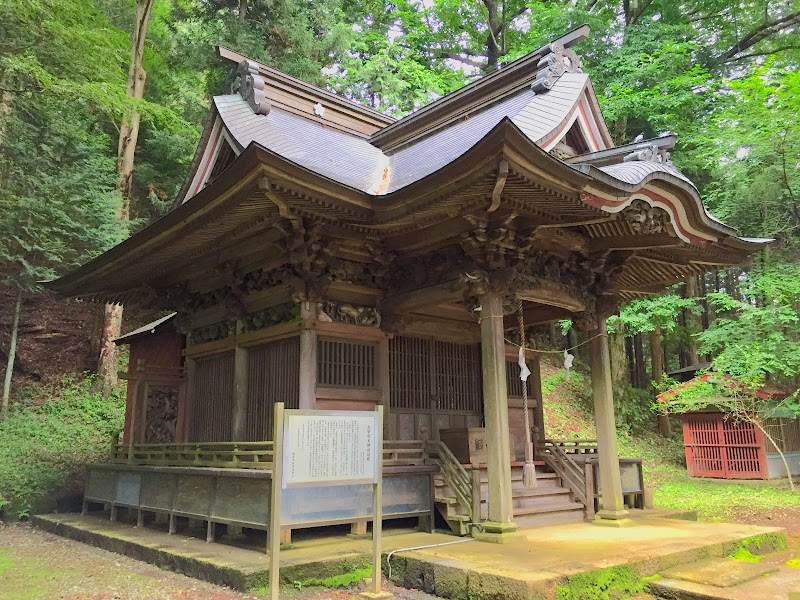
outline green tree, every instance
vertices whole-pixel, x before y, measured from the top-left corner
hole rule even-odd
[[[13,105],[0,146],[0,259],[3,283],[17,290],[17,295],[2,396],[3,412],[7,408],[16,347],[17,329],[24,294],[38,292],[40,281],[50,279],[78,265],[122,239],[125,231],[117,217],[121,197],[115,190],[114,161],[106,154],[110,140],[102,131],[98,131],[92,118],[66,99],[50,94],[20,94]]]

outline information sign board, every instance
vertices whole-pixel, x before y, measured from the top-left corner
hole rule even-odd
[[[286,410],[284,416],[283,455],[283,488],[307,486],[324,486],[360,483],[378,483],[378,419],[375,412],[316,411]]]

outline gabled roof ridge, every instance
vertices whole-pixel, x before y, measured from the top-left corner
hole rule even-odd
[[[219,54],[223,59],[238,64],[246,60],[257,68],[260,74],[270,79],[279,81],[287,87],[302,94],[306,94],[347,111],[351,111],[371,121],[379,121],[381,125],[393,124],[397,120],[391,116],[320,87],[306,82],[289,74],[269,66],[223,46],[217,46]]]
[[[422,131],[441,126],[479,107],[485,107],[527,86],[535,79],[539,62],[552,46],[559,45],[568,48],[588,38],[590,30],[589,25],[582,25],[540,48],[514,61],[492,73],[453,91],[388,125],[371,135],[369,141],[383,150],[391,150],[415,137]]]

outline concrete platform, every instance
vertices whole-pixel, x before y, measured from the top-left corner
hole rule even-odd
[[[519,530],[519,539],[503,545],[491,544],[448,535],[389,530],[384,538],[385,575],[404,587],[415,588],[447,598],[516,599],[546,599],[583,600],[594,595],[586,590],[604,589],[636,594],[648,588],[647,578],[672,567],[707,558],[726,556],[743,545],[758,553],[785,547],[785,537],[781,529],[742,525],[702,523],[648,516],[646,511],[635,515],[629,528],[608,528],[582,523]],[[36,517],[33,523],[50,531],[193,576],[242,590],[263,586],[268,580],[267,556],[261,552],[205,541],[179,534],[171,535],[148,527],[142,528],[96,516],[51,515]],[[301,540],[281,553],[282,580],[289,582],[338,574],[369,563],[370,542],[340,536]],[[416,548],[444,543],[438,547]]]

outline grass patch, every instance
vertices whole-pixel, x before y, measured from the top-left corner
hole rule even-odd
[[[578,574],[568,577],[565,583],[560,584],[556,593],[556,600],[620,600],[647,591],[649,582],[659,576],[647,577],[641,577],[634,569],[627,565],[621,565]]]
[[[14,403],[9,413],[0,423],[0,513],[7,518],[22,518],[36,512],[52,510],[70,479],[81,474],[86,463],[104,460],[107,456],[112,432],[121,428],[124,420],[124,400],[119,392],[107,398],[91,390],[93,378],[87,377],[82,379],[67,379],[61,392],[40,391],[35,404]]]
[[[800,569],[800,558],[797,558],[786,561],[784,564],[786,566],[793,569]]]
[[[331,576],[323,578],[311,578],[295,582],[294,585],[299,588],[308,587],[341,588],[348,587],[358,584],[364,579],[372,577],[372,566],[367,567],[358,567],[346,573],[339,575]]]
[[[763,560],[764,556],[754,555],[748,548],[742,547],[738,547],[734,552],[728,555],[728,558],[746,562],[752,562],[757,563]]]
[[[15,556],[12,549],[0,549],[0,575],[2,575],[2,600],[37,600],[53,592],[55,587],[54,580],[58,577],[68,575],[65,571],[54,570],[52,565],[41,559],[33,557],[19,557]]]

